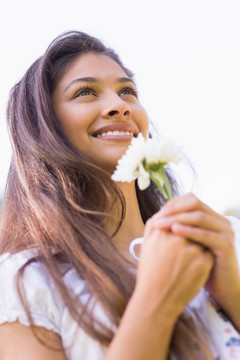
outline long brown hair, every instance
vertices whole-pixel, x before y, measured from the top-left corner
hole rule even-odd
[[[92,297],[102,304],[112,324],[117,327],[135,286],[135,276],[128,271],[129,263],[118,251],[111,240],[113,235],[107,232],[104,225],[106,218],[111,216],[111,211],[114,205],[118,204],[121,215],[115,233],[117,232],[125,216],[125,201],[123,196],[106,172],[81,154],[67,139],[56,117],[52,102],[52,93],[58,81],[77,56],[87,52],[100,53],[110,57],[122,67],[129,77],[133,77],[132,72],[125,68],[116,53],[102,44],[99,40],[82,32],[72,31],[57,37],[50,45],[45,54],[30,67],[21,81],[14,86],[11,92],[8,105],[8,125],[12,143],[13,153],[1,216],[0,253],[9,252],[16,252],[26,249],[34,249],[38,252],[19,272],[18,282],[20,295],[31,322],[32,320],[24,294],[21,288],[21,280],[25,267],[34,260],[43,264],[53,279],[72,316],[85,331],[104,345],[109,344],[114,334],[105,323],[97,323],[87,305],[83,306],[71,293],[64,282],[60,263],[68,264],[69,268],[74,268],[80,277],[85,280]],[[136,188],[141,214],[144,222],[163,206],[164,200],[152,183],[147,190],[141,192]],[[179,319],[173,339],[172,355],[181,360],[179,346],[191,351],[187,345],[189,341],[184,334],[192,327],[189,320]],[[177,183],[172,176],[168,174],[174,192],[177,192]],[[184,359],[188,358],[185,353]]]

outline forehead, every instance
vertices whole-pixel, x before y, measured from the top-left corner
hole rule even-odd
[[[70,82],[74,80],[79,77],[89,77],[89,76],[98,78],[107,81],[116,78],[127,76],[126,72],[122,69],[120,65],[112,59],[106,55],[93,53],[90,52],[85,54],[81,55],[75,59],[73,63],[69,66],[67,70],[62,77],[59,82],[62,86],[66,85]]]

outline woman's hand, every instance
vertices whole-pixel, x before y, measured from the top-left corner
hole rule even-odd
[[[138,268],[136,285],[133,293],[122,317],[118,331],[111,344],[107,354],[106,359],[116,359],[116,354],[118,359],[144,359],[148,358],[153,360],[158,359],[166,360],[168,355],[173,332],[178,318],[188,303],[198,292],[201,287],[205,285],[211,271],[213,263],[213,257],[210,251],[208,251],[202,246],[186,239],[185,237],[174,234],[168,230],[163,230],[154,223],[154,216],[146,222],[144,234],[144,240],[141,248],[140,259],[138,263]]]
[[[230,222],[225,218],[215,212],[192,194],[190,194],[172,199],[157,213],[153,217],[153,221],[155,229],[161,229],[165,231],[169,231],[173,234],[190,239],[193,243],[202,245],[214,255],[214,263],[213,268],[206,284],[206,288],[219,304],[224,308],[227,313],[231,312],[231,307],[235,304],[240,304],[240,278],[234,246],[234,234],[231,228]]]
[[[137,281],[135,292],[148,299],[148,307],[156,309],[156,314],[163,312],[167,313],[176,320],[187,304],[198,292],[202,286],[204,286],[210,274],[213,264],[213,254],[200,244],[190,241],[184,236],[175,234],[167,229],[165,230],[157,225],[158,217],[153,216],[146,224],[144,235],[144,241],[142,245],[141,250],[138,272]]]

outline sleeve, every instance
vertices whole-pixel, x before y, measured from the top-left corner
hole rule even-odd
[[[239,268],[239,273],[240,271],[240,220],[234,217],[230,216],[227,217],[231,223],[232,229],[234,233],[235,237],[235,243],[234,241],[235,247],[235,249],[238,262]]]
[[[61,322],[61,315],[63,311],[63,307],[59,297],[54,289],[54,285],[47,273],[43,271],[42,265],[38,263],[32,263],[27,266],[23,276],[23,283],[29,310],[35,325],[40,326],[60,334]],[[16,276],[20,268],[28,259],[24,252],[23,253],[13,254],[5,254],[0,257],[0,323],[19,321],[21,324],[29,326],[29,320],[19,297],[16,284]]]

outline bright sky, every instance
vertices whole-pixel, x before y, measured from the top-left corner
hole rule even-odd
[[[33,61],[43,53],[50,42],[55,36],[67,30],[81,30],[101,38],[107,45],[113,47],[119,54],[126,66],[134,71],[142,102],[150,116],[164,134],[181,144],[197,172],[197,179],[191,181],[190,172],[181,171],[182,181],[187,183],[186,190],[194,192],[217,211],[221,212],[227,209],[240,206],[240,173],[239,160],[240,148],[239,133],[240,113],[240,4],[239,0],[176,0],[120,1],[110,0],[74,1],[44,0],[37,2],[30,0],[13,0],[0,4],[1,60],[0,77],[0,194],[3,190],[10,161],[11,151],[5,124],[6,106],[9,90],[21,77]]]

